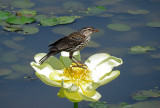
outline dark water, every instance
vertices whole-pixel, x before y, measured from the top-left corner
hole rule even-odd
[[[104,52],[123,59],[124,63],[120,66],[116,68],[122,72],[119,77],[105,86],[102,86],[97,89],[102,96],[100,100],[106,102],[110,104],[115,104],[123,102],[126,102],[130,104],[138,103],[131,96],[138,91],[145,90],[153,89],[160,86],[160,56],[156,57],[153,55],[160,55],[160,28],[146,26],[146,22],[156,21],[160,21],[160,12],[159,14],[160,6],[160,0],[112,0],[116,3],[102,4],[98,2],[100,0],[83,0],[75,1],[82,4],[81,8],[85,8],[99,5],[103,5],[107,8],[105,13],[89,16],[84,16],[80,14],[75,12],[71,13],[66,13],[62,11],[67,10],[71,10],[63,7],[64,2],[70,2],[66,0],[29,0],[35,3],[35,6],[31,8],[37,10],[39,14],[49,14],[56,8],[55,14],[59,16],[67,15],[71,15],[73,14],[82,16],[82,18],[76,20],[74,23],[65,25],[60,25],[52,27],[46,27],[38,26],[39,32],[35,34],[20,34],[16,32],[10,32],[4,31],[1,26],[0,33],[0,67],[1,71],[5,69],[9,69],[12,73],[8,75],[4,75],[0,76],[0,107],[3,108],[57,108],[55,107],[61,108],[65,107],[69,108],[74,107],[72,103],[66,99],[59,98],[57,95],[59,88],[51,87],[46,85],[39,80],[30,80],[23,78],[30,76],[35,77],[33,69],[29,65],[33,58],[35,54],[48,51],[47,45],[63,36],[62,34],[67,34],[71,31],[60,31],[60,33],[55,33],[54,30],[59,29],[66,27],[75,30],[79,29],[85,26],[93,26],[101,31],[94,35],[92,40],[100,45],[98,46],[88,47],[82,50],[81,53],[83,61],[84,61],[90,56],[96,53],[100,53]],[[129,48],[136,45],[145,46],[151,46],[157,49],[144,54],[129,54]],[[107,28],[107,25],[113,23],[119,23],[127,25],[132,28],[127,31],[117,31]],[[130,14],[125,11],[130,10],[137,10],[140,9],[145,9],[150,13],[144,14]],[[12,44],[7,45],[4,43],[8,40],[11,40],[20,46],[11,48]],[[0,4],[1,3],[6,6],[10,6],[11,0],[3,1],[5,0],[0,0]],[[81,102],[80,105],[82,108],[86,108],[88,107],[86,102]],[[8,8],[4,8],[9,11],[17,10],[17,8],[12,9]],[[103,17],[99,15],[107,14],[106,13],[112,16]],[[24,39],[17,41],[15,38],[16,36]],[[159,100],[159,98],[151,98],[147,100]],[[28,71],[20,72],[24,69]],[[159,108],[154,106],[153,106],[153,108]],[[60,57],[57,54],[56,57]],[[3,9],[1,6],[1,10]],[[21,49],[19,48],[21,45]]]

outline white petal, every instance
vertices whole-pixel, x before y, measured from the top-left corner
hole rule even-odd
[[[116,70],[117,71],[113,71],[108,75],[107,75],[103,78],[100,80],[100,85],[103,85],[108,83],[116,78],[120,75],[120,71]]]
[[[79,87],[71,82],[65,82],[63,79],[61,85],[67,92],[72,93],[77,92],[79,89]]]

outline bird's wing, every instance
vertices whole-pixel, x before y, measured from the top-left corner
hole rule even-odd
[[[73,33],[68,36],[64,37],[49,45],[50,46],[52,46],[49,51],[59,50],[64,51],[67,49],[72,48],[75,46],[79,45],[80,44],[81,44],[82,40],[83,42],[82,38],[83,40],[82,35],[79,34],[75,32],[76,33]]]

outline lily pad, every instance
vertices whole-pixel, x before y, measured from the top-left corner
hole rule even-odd
[[[71,1],[67,1],[69,2],[65,2],[61,5],[66,9],[77,9],[84,8],[84,6],[81,2]]]
[[[133,99],[136,100],[141,101],[139,100],[144,100],[151,97],[153,98],[156,97],[160,97],[160,91],[159,91],[156,89],[152,89],[148,90],[144,90],[140,91],[132,96]]]
[[[8,75],[12,73],[12,70],[3,68],[1,69],[0,70],[0,76]]]
[[[89,107],[94,108],[108,108],[109,106],[104,102],[93,102],[89,104]]]
[[[4,20],[8,19],[11,14],[11,13],[3,11],[0,11],[0,20]]]
[[[155,50],[155,48],[150,46],[133,46],[132,48],[131,46],[129,53],[134,54],[140,54],[147,53],[149,51]]]
[[[88,45],[86,46],[89,47],[94,47],[95,48],[100,47],[100,43],[99,45],[98,43],[94,41],[90,41]]]
[[[20,8],[30,8],[34,6],[35,4],[33,2],[26,0],[24,1],[15,1],[11,2],[11,4],[13,7]]]
[[[106,5],[111,5],[125,0],[99,0],[94,3],[94,4],[99,5],[103,5],[101,6]]]
[[[40,22],[42,25],[43,26],[53,26],[58,25],[59,22],[58,22],[57,18],[52,17],[50,18],[46,18],[41,20]]]
[[[141,9],[142,10],[127,10],[127,13],[134,14],[148,14],[149,12],[149,11]]]
[[[62,16],[64,17],[60,17],[57,19],[59,24],[67,24],[71,23],[75,21],[75,17],[71,16],[70,17],[68,16]]]
[[[28,26],[24,26],[23,29],[23,33],[26,34],[34,34],[38,32],[40,30],[36,27]]]
[[[158,22],[149,22],[145,25],[152,27],[160,27],[160,22],[156,21]]]
[[[33,72],[31,67],[29,65],[25,65],[15,64],[10,67],[17,72],[19,72],[25,74],[31,74]]]
[[[28,9],[21,9],[23,10],[18,10],[17,13],[18,17],[19,16],[32,17],[36,15],[38,13],[34,10]]]
[[[5,40],[3,43],[4,45],[8,47],[13,49],[20,50],[24,49],[24,46],[21,45],[17,43],[12,40]]]
[[[52,31],[57,34],[65,35],[65,36],[70,34],[71,33],[75,31],[76,30],[71,29],[73,28],[67,27],[56,27],[58,28],[54,28]],[[64,31],[65,31],[65,32],[64,33]]]
[[[12,80],[20,78],[22,75],[23,74],[17,73],[13,73],[5,77],[2,78]]]
[[[37,20],[35,21],[39,21],[39,23],[42,19],[46,19],[47,18],[46,15],[36,15],[33,17]]]
[[[5,21],[11,24],[24,24],[31,23],[35,21],[35,19],[31,17],[30,18],[23,16],[17,17],[19,16],[14,16],[9,18]]]
[[[102,6],[98,6],[94,7],[91,7],[87,9],[89,10],[85,12],[87,16],[88,15],[94,15],[102,13],[106,11],[106,7]]]
[[[4,21],[0,21],[0,26],[9,26],[11,24],[8,24],[8,23]]]
[[[15,52],[6,52],[8,53],[3,53],[1,56],[1,60],[4,62],[9,63],[13,63],[17,61],[18,61],[18,59]]]
[[[3,27],[4,29],[4,30],[12,32],[18,31],[22,31],[24,29],[19,25],[8,25]]]
[[[106,26],[110,29],[117,31],[129,31],[131,29],[128,25],[120,24],[109,24]]]

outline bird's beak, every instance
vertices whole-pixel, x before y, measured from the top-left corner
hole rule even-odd
[[[98,29],[94,29],[94,32],[98,32],[99,30]]]

